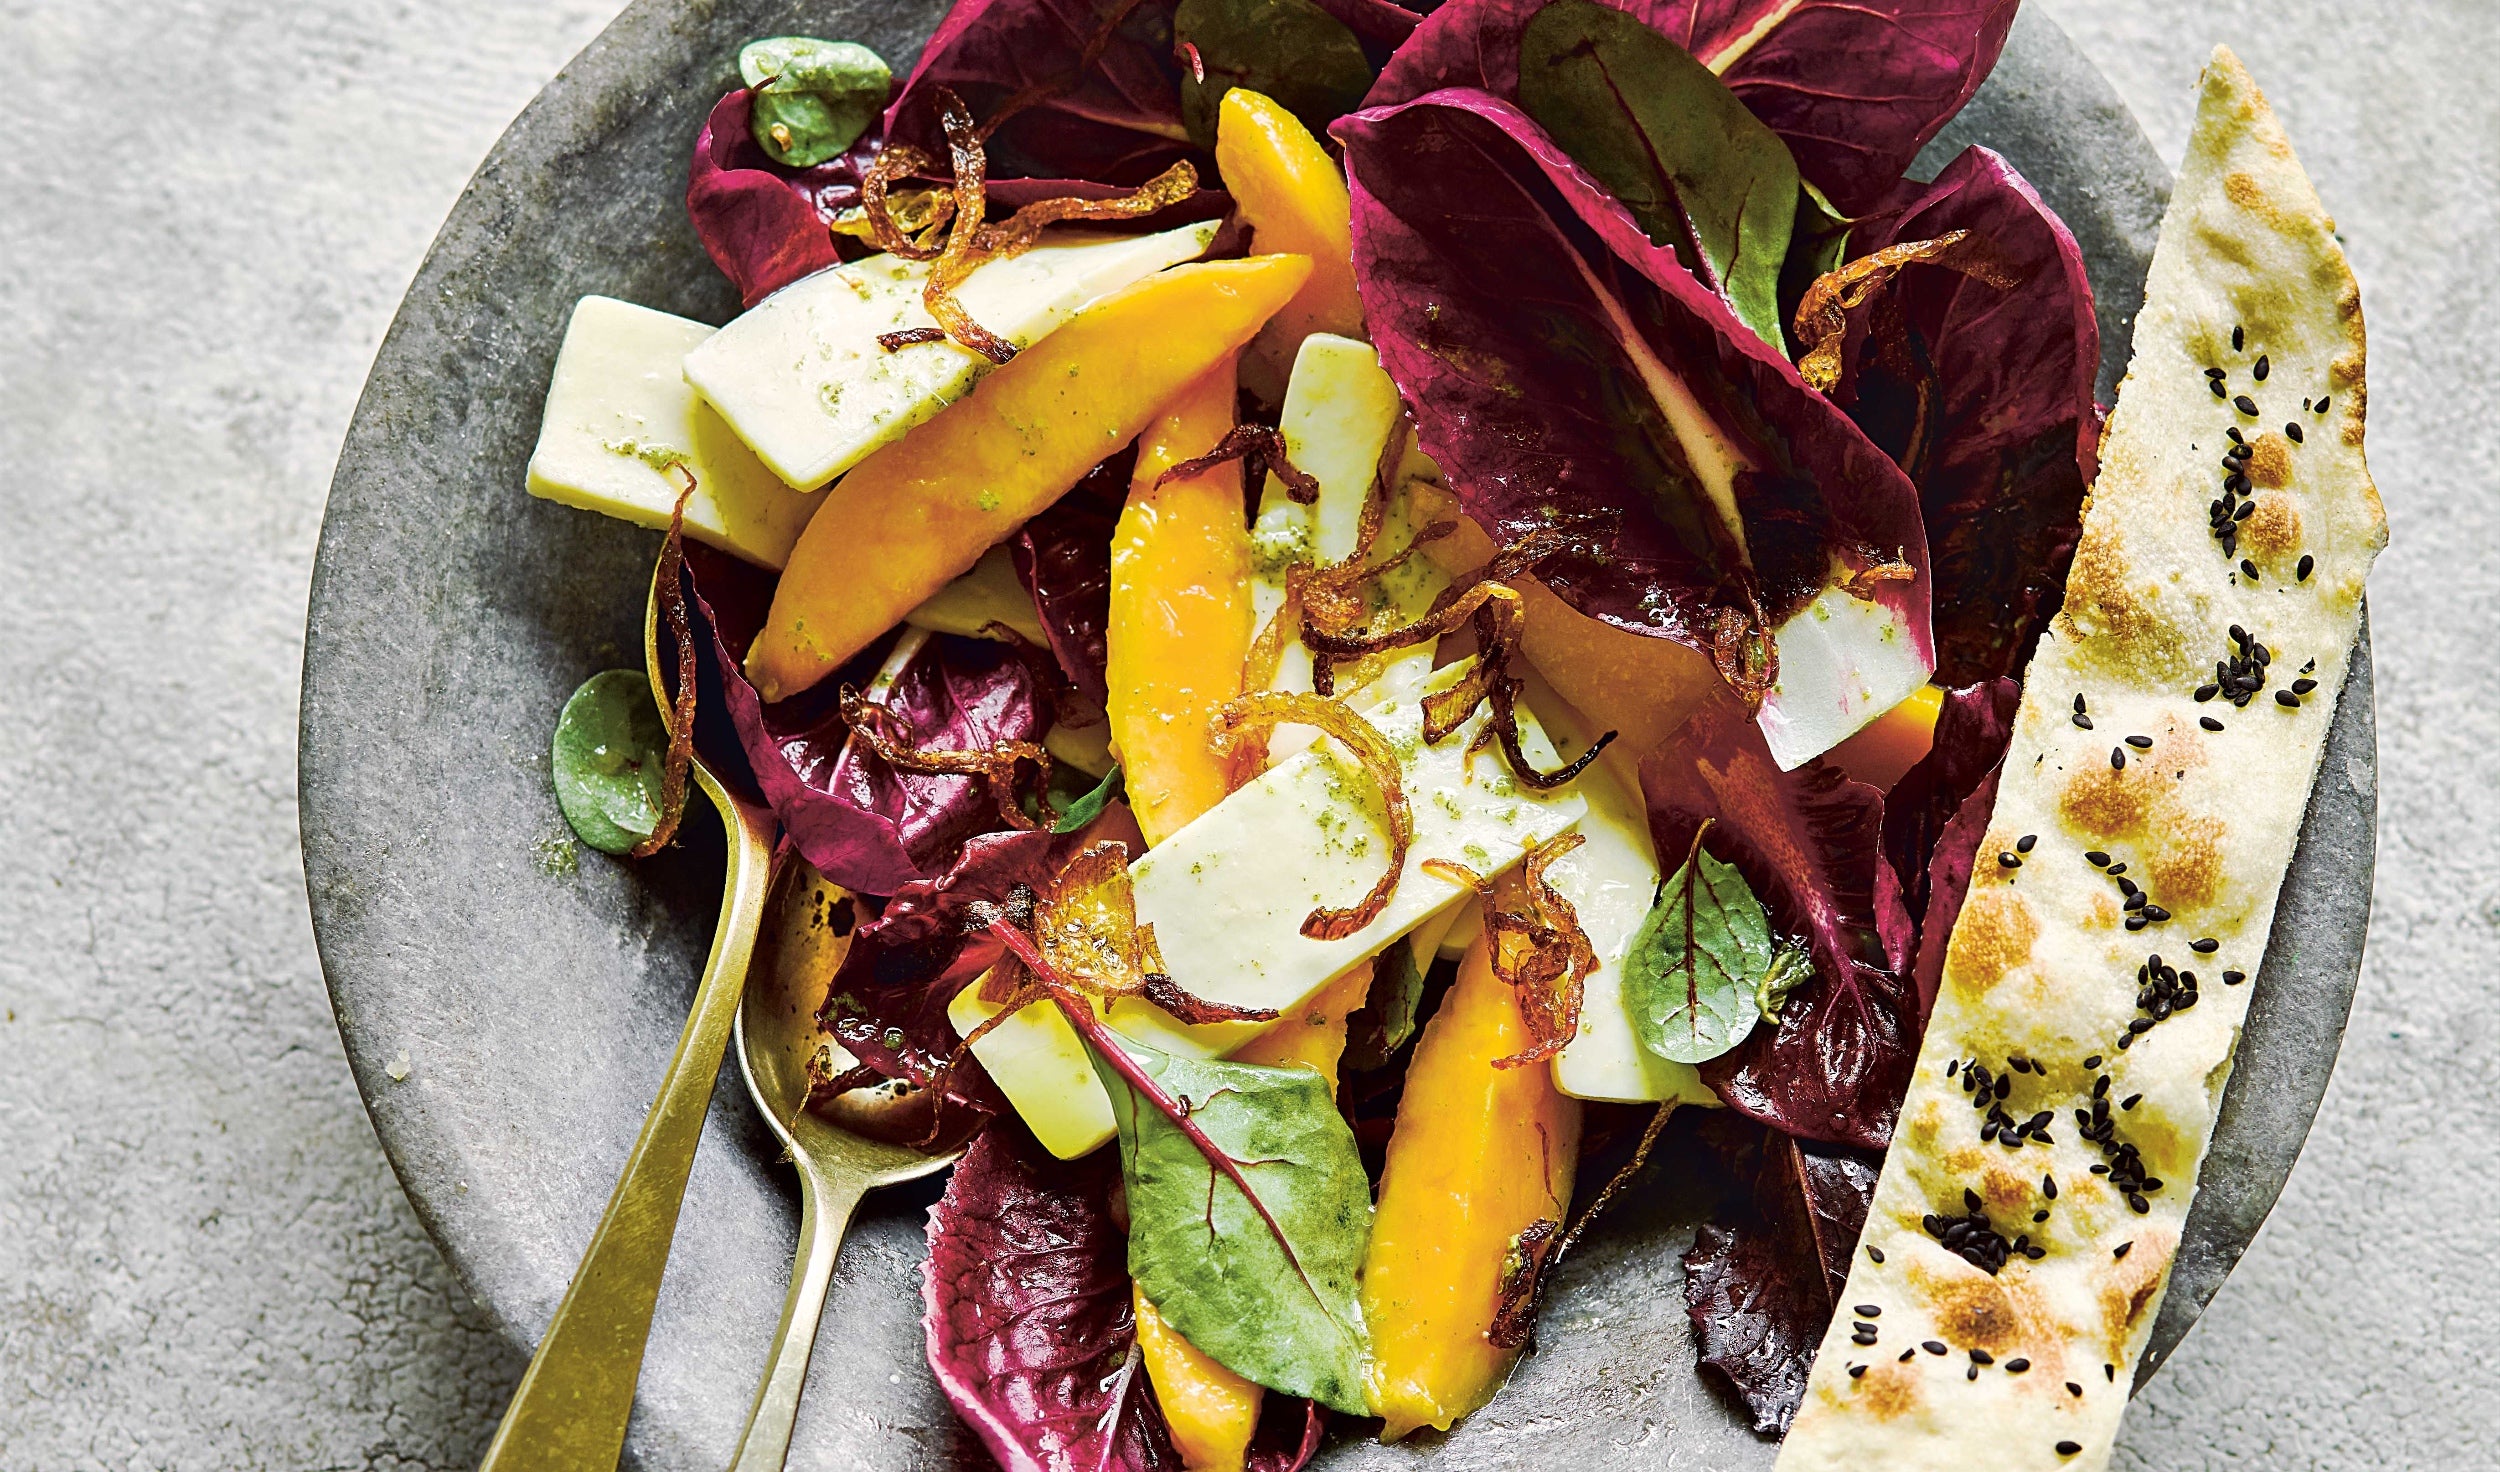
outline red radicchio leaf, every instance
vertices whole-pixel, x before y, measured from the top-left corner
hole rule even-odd
[[[1939,680],[1960,685],[2017,672],[2057,606],[2078,533],[2082,495],[2097,473],[2098,418],[2093,397],[2101,346],[2081,253],[2066,227],[2003,157],[1973,146],[1928,185],[1904,182],[1880,211],[1855,225],[1848,240],[1853,260],[1899,242],[1935,239],[1957,229],[1984,244],[1993,266],[2019,282],[2008,290],[1944,265],[1913,264],[1849,315],[1841,378],[1833,396],[1918,485],[1936,576],[1935,611]]]
[[[934,91],[952,87],[986,129],[990,172],[997,178],[1066,176],[1116,184],[1136,184],[1192,153],[1182,121],[1178,65],[1173,59],[1172,0],[959,0],[947,14],[885,117],[886,136],[945,157]]]
[[[1925,871],[1926,900],[1920,924],[1920,938],[1913,971],[1921,1024],[1931,1013],[1940,985],[1946,949],[1968,889],[1978,850],[1991,820],[2001,769],[1992,769],[1983,777],[1943,829]]]
[[[1779,1130],[1832,1144],[1881,1149],[1887,1142],[1914,1063],[1918,1028],[1908,978],[1911,926],[1896,877],[1881,848],[1883,796],[1820,759],[1781,773],[1758,731],[1735,701],[1719,699],[1703,709],[1641,767],[1660,853],[1685,853],[1703,819],[1713,820],[1713,851],[1739,869],[1779,930],[1806,938],[1817,976],[1790,998],[1777,1025],[1759,1025],[1740,1047],[1701,1066],[1704,1078],[1732,1108]]]
[[[1750,635],[1773,628],[1821,589],[1836,560],[1862,567],[1902,557],[1915,575],[1875,587],[1925,654],[1928,640],[1926,549],[1914,490],[1896,465],[1685,269],[1515,106],[1480,91],[1452,89],[1338,121],[1351,183],[1354,259],[1368,322],[1386,368],[1418,415],[1418,437],[1473,518],[1506,545],[1559,522],[1594,527],[1603,554],[1551,558],[1540,572],[1567,601],[1622,628],[1724,651],[1731,627]],[[1703,411],[1752,465],[1732,487],[1747,546],[1740,556],[1656,397],[1640,388],[1644,355],[1677,372]]]
[[[1640,19],[1710,66],[1755,116],[1787,142],[1801,172],[1845,213],[1858,214],[1883,198],[1922,147],[1978,91],[2001,51],[2019,0],[1602,0]],[[1548,0],[1454,0],[1432,13],[1391,61],[1366,100],[1367,108],[1397,104],[1448,86],[1478,87],[1509,100],[1516,97],[1520,34]]]
[[[698,742],[710,760],[724,743],[741,756],[743,769],[801,854],[828,879],[862,894],[884,894],[943,873],[967,839],[1002,826],[993,796],[982,778],[899,773],[850,737],[837,708],[841,685],[864,683],[865,671],[853,668],[786,701],[767,705],[744,676],[740,660],[760,625],[768,597],[755,596],[765,576],[717,553],[699,559],[689,552],[690,609],[710,631],[703,706],[724,713],[734,728],[735,743],[720,742],[718,724],[698,723]],[[966,751],[1040,738],[1049,721],[1049,696],[1010,645],[934,635],[895,683],[885,702],[914,746]]]
[[[1882,833],[1886,856],[1903,883],[1905,906],[1913,916],[1923,913],[1930,893],[1925,875],[1942,833],[1968,797],[1999,764],[2010,741],[2021,686],[2007,677],[1946,692],[1927,754],[1905,772],[1887,793]]]
[[[1785,1433],[1802,1399],[1816,1350],[1838,1305],[1878,1177],[1879,1165],[1870,1159],[1768,1132],[1751,1160],[1750,1190],[1701,1227],[1685,1260],[1687,1304],[1701,1364],[1725,1377],[1762,1433]]]
[[[940,1389],[1006,1472],[1139,1472],[1180,1467],[1137,1352],[1125,1236],[1110,1207],[1120,1170],[1109,1151],[1066,1163],[1050,1157],[1012,1115],[993,1122],[969,1147],[929,1218],[924,1294],[927,1359]]]
[[[1070,682],[1098,708],[1108,699],[1106,669],[1111,569],[1111,539],[1135,463],[1134,445],[1100,464],[1069,493],[1025,525],[1009,545],[1017,573],[1032,597],[1055,659]]]
[[[696,142],[686,197],[688,214],[708,254],[739,291],[743,305],[751,306],[780,287],[839,262],[829,224],[840,211],[860,203],[860,179],[878,151],[880,136],[872,130],[844,155],[807,169],[793,169],[773,162],[751,136],[751,94],[739,89],[717,102]]]
[[[973,1057],[956,1058],[959,1039],[945,1012],[956,995],[997,961],[1003,950],[993,939],[965,932],[966,912],[974,903],[1002,904],[1016,884],[1033,884],[1051,875],[1081,839],[1034,830],[979,835],[965,845],[959,862],[939,878],[903,885],[872,921],[859,927],[832,983],[820,1020],[847,1049],[878,1072],[929,1087],[943,1080],[950,1102],[990,1112],[1004,1112],[1005,1106]]]

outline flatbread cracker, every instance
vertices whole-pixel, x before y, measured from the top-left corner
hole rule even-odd
[[[1949,945],[1941,990],[1844,1295],[1779,1462],[1780,1470],[2104,1467],[2165,1288],[2336,702],[2385,519],[2363,459],[2364,335],[2358,293],[2329,220],[2264,98],[2231,52],[2218,48],[2204,74],[2196,126],[2159,236],[2128,374],[2108,429],[2062,611],[2036,651],[1974,880]]]

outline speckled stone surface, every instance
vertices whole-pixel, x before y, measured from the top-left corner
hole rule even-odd
[[[0,648],[0,1171],[0,1468],[468,1466],[518,1365],[462,1297],[403,1207],[350,1089],[311,955],[293,843],[292,707],[305,576],[328,468],[364,365],[439,216],[503,122],[606,17],[605,5],[365,4],[0,8],[0,116],[18,143],[0,170],[0,506],[17,513],[20,633]],[[2123,1457],[2137,1467],[2468,1467],[2500,1378],[2467,1343],[2500,1267],[2478,1187],[2495,1160],[2486,976],[2495,955],[2488,753],[2500,718],[2491,672],[2494,293],[2486,264],[2500,107],[2458,58],[2487,54],[2500,26],[2489,6],[2068,4],[2053,4],[2175,159],[2194,65],[2213,38],[2233,39],[2276,97],[2352,244],[2374,327],[2374,458],[2398,537],[2377,581],[2383,882],[2355,1028],[2308,1153],[2258,1244],[2130,1421]],[[134,34],[186,62],[163,82],[182,123],[133,144],[122,72]]]

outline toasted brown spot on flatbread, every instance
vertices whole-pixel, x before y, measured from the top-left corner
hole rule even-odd
[[[2000,981],[2009,971],[2028,962],[2040,927],[2027,901],[2009,886],[1975,887],[1968,896],[1949,943],[1947,965],[1962,985],[1985,991]]]
[[[2069,778],[2060,796],[2059,807],[2062,818],[2088,836],[2106,839],[2126,835],[2142,825],[2152,806],[2149,794],[2142,781],[2129,781],[2129,773],[2094,764]],[[2143,771],[2140,763],[2133,771]]]
[[[1917,1409],[1922,1397],[1920,1377],[1916,1367],[1888,1358],[1870,1367],[1865,1377],[1850,1383],[1856,1387],[1856,1397],[1868,1412],[1880,1420],[1898,1419]]]
[[[1948,1342],[1958,1349],[1981,1348],[1996,1352],[2013,1347],[2021,1341],[2021,1318],[2002,1278],[1975,1273],[1937,1286],[1935,1308],[1937,1325]]]
[[[2280,488],[2290,483],[2293,468],[2290,444],[2279,431],[2268,431],[2250,442],[2250,452],[2244,472],[2255,486],[2269,489]]]
[[[2251,556],[2270,561],[2289,555],[2301,542],[2301,519],[2291,497],[2280,493],[2266,493],[2255,498],[2256,508],[2241,525],[2240,542]]]
[[[2224,877],[2222,847],[2227,824],[2217,815],[2181,819],[2161,825],[2160,845],[2150,859],[2152,892],[2163,905],[2175,911],[2195,910],[2211,905],[2220,893]]]
[[[2136,1236],[2127,1258],[2110,1260],[2098,1295],[2102,1316],[2101,1333],[2115,1360],[2130,1341],[2135,1322],[2154,1301],[2177,1242],[2167,1230],[2148,1227]]]

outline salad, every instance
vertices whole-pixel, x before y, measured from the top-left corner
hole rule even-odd
[[[1447,1429],[1490,1400],[1535,1336],[1543,1285],[1667,1132],[1734,1186],[1685,1259],[1700,1361],[1766,1433],[1796,1417],[1894,1133],[1982,842],[2024,859],[1989,823],[2032,652],[2065,599],[2102,428],[2094,304],[2073,236],[2004,157],[1973,146],[1921,181],[1909,163],[1987,78],[2015,0],[1452,0],[1422,15],[1385,0],[958,0],[905,78],[846,40],[758,39],[694,145],[686,208],[746,311],[720,328],[595,296],[576,308],[556,367],[529,490],[666,531],[655,596],[675,710],[664,724],[639,674],[585,684],[557,737],[558,796],[586,843],[642,855],[670,841],[691,751],[770,811],[824,945],[818,1101],[870,1089],[919,1100],[930,1136],[970,1142],[929,1222],[926,1355],[940,1387],[1003,1466],[1291,1471],[1335,1429],[1392,1440]]]

